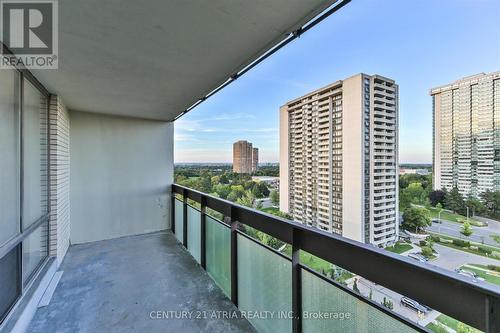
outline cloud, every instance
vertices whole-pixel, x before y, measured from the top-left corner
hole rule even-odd
[[[186,134],[182,134],[176,133],[174,135],[174,139],[175,141],[190,142],[199,142],[200,140],[191,135]]]

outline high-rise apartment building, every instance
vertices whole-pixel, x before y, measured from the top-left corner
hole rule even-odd
[[[393,80],[377,75],[360,74],[334,83],[289,102],[280,108],[280,209],[291,214],[294,220],[359,241],[381,246],[396,241],[398,233],[398,87]]]
[[[252,143],[244,140],[240,140],[233,144],[233,172],[238,173],[251,173],[256,170],[258,163],[258,149],[252,147]],[[257,159],[254,163],[254,156]]]
[[[259,157],[258,156],[259,152],[258,148],[253,148],[252,159],[252,170],[253,172],[257,170],[258,168]]]
[[[500,190],[500,71],[488,74],[483,73],[468,77],[447,85],[432,89],[430,93],[432,97],[434,134],[433,141],[434,189],[446,188],[449,190],[456,186],[463,195],[471,195],[475,196],[487,190]]]

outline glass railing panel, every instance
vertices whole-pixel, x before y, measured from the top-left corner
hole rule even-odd
[[[176,197],[175,202],[175,222],[174,220],[175,226],[175,235],[178,240],[178,241],[182,243],[183,239],[183,202],[179,200]]]
[[[291,332],[292,328],[292,320],[290,315],[292,295],[291,267],[291,261],[279,255],[267,248],[239,234],[237,238],[238,270],[238,309],[249,314],[248,319],[259,332],[267,332],[271,333],[282,332]],[[253,314],[259,314],[254,317]]]
[[[201,212],[198,210],[188,205],[187,212],[187,222],[188,228],[187,226],[188,232],[187,231],[188,239],[188,250],[195,259],[199,264],[201,261],[201,253],[200,249],[201,243]]]
[[[301,270],[302,292],[302,327],[304,333],[341,332],[356,332],[360,333],[365,332],[376,333],[397,332],[401,333],[420,332],[398,319],[382,311],[373,305],[360,299],[330,282],[304,269]]]
[[[0,325],[8,312],[19,296],[20,289],[18,288],[19,274],[19,266],[20,262],[18,259],[21,246],[18,245],[8,253],[0,259],[0,274],[1,278],[0,289]]]
[[[32,275],[47,256],[48,254],[48,222],[44,222],[27,237],[22,243],[22,255],[23,277],[23,283],[26,284],[29,280]]]
[[[230,267],[230,257],[231,253],[230,246],[230,228],[224,225],[220,222],[206,215],[206,270],[211,277],[215,281],[229,298],[231,294]]]

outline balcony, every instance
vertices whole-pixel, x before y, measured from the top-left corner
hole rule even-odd
[[[357,275],[365,286],[383,286],[396,295],[404,295],[489,333],[499,331],[499,291],[456,274],[414,261],[298,223],[278,218],[173,184],[174,122],[276,52],[348,4],[350,0],[273,0],[265,5],[251,1],[144,1],[122,0],[118,9],[111,1],[59,1],[59,35],[60,69],[30,69],[21,64],[0,70],[0,131],[3,149],[0,158],[0,332],[207,332],[427,332],[416,313],[392,311],[355,291],[353,278],[345,285],[304,264],[299,257],[305,253]],[[249,235],[253,229],[286,244],[291,253],[262,244]],[[394,107],[379,107],[379,117],[396,118]],[[378,137],[379,146],[392,147],[396,137],[387,135]],[[307,216],[301,217],[308,225],[315,225],[316,210],[307,208]],[[298,154],[317,142],[296,142]],[[15,56],[5,41],[1,40],[2,55]],[[382,163],[374,169],[395,170],[394,163]],[[304,195],[316,192],[297,180]],[[333,217],[337,228],[341,223],[340,214]],[[382,190],[379,197],[396,193]],[[300,209],[302,196],[294,200]],[[309,170],[311,166],[304,162],[301,168]],[[336,154],[333,165],[341,163]]]
[[[361,280],[388,288],[389,292],[410,297],[431,308],[434,313],[444,313],[487,332],[495,332],[498,321],[498,290],[493,286],[482,283],[472,283],[462,276],[424,263],[417,263],[410,259],[309,227],[260,212],[178,185],[173,185],[174,194],[172,218],[175,222],[172,226],[177,239],[217,284],[225,294],[242,313],[259,312],[282,315],[274,318],[249,318],[250,323],[260,332],[428,332],[425,328],[415,322],[415,318],[388,309],[302,263],[300,258],[303,251],[355,273]],[[248,226],[291,245],[292,250],[289,256],[252,238],[247,231]],[[348,313],[352,316],[350,320],[335,318],[312,318],[319,313],[341,316]],[[455,302],[448,302],[451,297],[462,305],[457,307]],[[419,322],[425,325],[430,319]]]
[[[181,332],[256,332],[249,322],[240,316],[236,319],[226,319],[221,316],[204,320],[194,317],[212,314],[215,310],[229,314],[238,312],[236,308],[209,276],[182,247],[171,232],[167,231],[89,243],[71,247],[60,269],[64,272],[57,288],[49,305],[38,310],[27,331],[31,333],[62,332]],[[189,310],[192,317],[187,318]]]

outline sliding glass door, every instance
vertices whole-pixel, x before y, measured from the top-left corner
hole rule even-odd
[[[15,70],[1,69],[0,74],[0,267],[0,323],[4,320],[15,303],[20,297],[48,256],[48,185],[48,96],[31,81],[35,82],[28,73]]]

